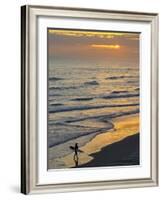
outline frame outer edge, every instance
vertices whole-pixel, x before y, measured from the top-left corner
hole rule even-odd
[[[124,15],[135,15],[135,19],[139,20],[139,18],[143,17],[144,20],[143,21],[149,21],[154,18],[152,17],[155,16],[159,13],[152,12],[148,13],[148,12],[135,11],[119,10],[112,10],[104,9],[88,8],[70,7],[58,6],[36,5],[28,5],[30,9],[40,10],[44,9],[45,10],[51,10],[55,11],[59,10],[71,12],[74,11],[79,12],[77,11],[87,12],[96,13],[100,13],[107,14],[108,12],[116,17],[118,15],[123,15],[123,19],[124,17]],[[143,20],[141,18],[140,21],[142,21]]]
[[[151,58],[152,72],[151,79],[152,77],[151,85],[152,83],[151,89],[152,87],[151,104],[151,119],[152,125],[151,129],[152,133],[152,138],[151,145],[152,149],[151,153],[152,159],[151,168],[152,166],[151,173],[151,177],[155,186],[158,186],[159,184],[159,163],[158,158],[159,154],[158,149],[159,149],[158,130],[158,125],[159,107],[158,109],[159,101],[159,93],[158,95],[159,88],[158,84],[159,78],[158,73],[159,67],[158,60],[158,56],[159,42],[158,44],[159,36],[159,18],[158,14],[154,16],[152,22],[152,46],[152,53]]]
[[[34,129],[36,125],[31,120],[36,118],[36,113],[32,113],[37,110],[35,110],[35,105],[31,105],[33,99],[35,103],[35,81],[34,79],[36,71],[31,68],[32,64],[35,59],[33,53],[31,56],[29,51],[33,47],[37,47],[31,41],[30,36],[34,36],[36,32],[30,29],[30,27],[34,28],[36,24],[32,20],[31,15],[36,19],[37,15],[38,14],[34,12],[39,8],[44,10],[44,6],[22,6],[21,9],[21,192],[25,194],[43,193],[50,192],[62,192],[94,190],[124,188],[136,187],[157,186],[158,184],[158,14],[151,13],[145,14],[144,19],[149,14],[149,18],[150,19],[146,20],[151,22],[152,39],[151,62],[152,72],[151,79],[152,77],[151,85],[152,90],[151,101],[151,118],[152,122],[151,131],[151,140],[152,138],[151,147],[152,147],[151,154],[151,175],[150,179],[134,180],[129,180],[124,183],[123,181],[118,181],[96,183],[81,183],[73,184],[43,185],[41,186],[36,183],[37,179],[36,174],[36,166],[35,143],[33,139],[35,139],[35,134]],[[108,11],[109,12],[117,13],[124,14],[134,14],[134,12],[129,12],[115,11]],[[55,11],[55,7],[48,8]],[[73,9],[77,11],[82,9]],[[139,21],[143,21],[142,17]],[[67,9],[71,11],[71,8]],[[33,97],[30,97],[32,93]],[[30,23],[33,25],[31,27]]]
[[[21,193],[26,194],[29,192],[28,181],[28,175],[29,177],[28,168],[28,135],[29,135],[27,127],[28,127],[28,96],[29,96],[27,87],[28,81],[28,27],[27,23],[28,15],[28,6],[22,6],[21,9]]]

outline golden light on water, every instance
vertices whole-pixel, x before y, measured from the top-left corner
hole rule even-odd
[[[112,49],[119,49],[120,47],[120,45],[108,45],[96,44],[92,44],[91,47],[95,48],[99,48]]]
[[[88,152],[86,153],[80,154],[80,164],[84,164],[92,160],[93,158],[91,155],[91,154],[99,152],[102,148],[106,147],[106,146],[122,140],[126,138],[127,137],[137,134],[139,131],[139,115],[137,114],[133,115],[124,117],[120,117],[114,120],[115,130],[110,130],[98,135],[80,149],[84,151],[82,152]],[[65,163],[67,167],[74,167],[74,162],[72,158],[74,154],[70,154],[60,159]],[[50,161],[52,165],[55,164],[55,160],[52,160]]]

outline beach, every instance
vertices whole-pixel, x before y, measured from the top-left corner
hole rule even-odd
[[[97,153],[91,154],[91,155],[93,158],[94,159],[85,164],[78,166],[81,167],[92,167],[97,166],[95,167],[106,166],[122,166],[139,165],[139,133],[134,135],[133,135],[126,138],[118,142],[116,142],[105,147],[101,149],[101,151]]]
[[[118,117],[112,120],[113,125],[114,123],[114,128],[110,130],[103,133],[97,135],[90,141],[80,148],[84,152],[79,154],[79,159],[77,165],[77,167],[109,166],[132,165],[139,165],[139,113],[130,115]],[[58,162],[62,162],[62,166],[66,166],[66,168],[71,168],[75,167],[76,163],[75,163],[73,158],[74,154],[72,153],[58,159],[51,159],[50,164],[51,168],[54,168]]]

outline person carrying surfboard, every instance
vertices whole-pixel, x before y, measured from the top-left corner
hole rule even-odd
[[[74,151],[74,160],[78,160],[79,159],[78,154],[78,153],[82,153],[83,151],[79,149],[78,143],[75,143],[75,146],[70,146],[70,149]]]
[[[78,164],[79,161],[79,157],[78,154],[81,153],[85,153],[83,151],[79,149],[78,143],[74,143],[76,144],[73,146],[69,146],[70,149],[73,150],[74,154],[73,158],[75,165],[75,167],[78,167],[79,162]]]

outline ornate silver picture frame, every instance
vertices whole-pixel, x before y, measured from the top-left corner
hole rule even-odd
[[[158,13],[144,13],[124,11],[118,11],[38,6],[31,6],[27,5],[21,7],[21,192],[25,194],[55,192],[79,191],[154,186],[158,186]],[[124,149],[124,144],[130,150],[130,141],[137,148],[119,155]],[[123,127],[120,136],[117,130],[119,126]],[[134,133],[130,133],[130,126],[134,127]],[[136,133],[139,132],[139,141]],[[133,134],[137,139],[131,138]],[[100,135],[101,144],[98,140]],[[85,146],[89,143],[89,147]]]

